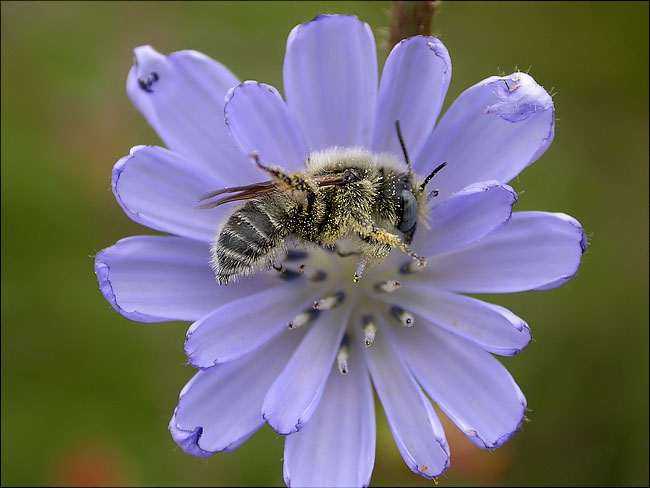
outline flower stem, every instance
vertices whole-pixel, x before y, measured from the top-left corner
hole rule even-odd
[[[435,9],[439,2],[428,0],[421,0],[417,1],[393,1],[391,13],[390,33],[388,43],[389,52],[400,40],[416,35],[431,35],[432,31],[432,23]]]

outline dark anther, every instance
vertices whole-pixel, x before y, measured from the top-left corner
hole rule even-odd
[[[398,306],[393,305],[390,310],[391,315],[404,327],[412,327],[414,320],[413,316],[402,308]]]
[[[398,306],[394,305],[392,307],[391,305],[390,311],[391,315],[399,320],[400,316],[406,311],[404,309]]]
[[[281,264],[271,263],[271,267],[280,273],[276,276],[286,281],[291,281],[297,278],[301,277],[301,274],[291,269],[286,268]]]
[[[290,321],[288,325],[288,329],[295,329],[302,326],[313,322],[318,316],[321,312],[315,309],[308,309],[303,312],[299,314]]]
[[[308,253],[304,251],[296,250],[287,250],[287,255],[285,259],[287,261],[295,261],[304,259],[308,258]]]
[[[142,90],[149,93],[153,93],[153,90],[151,88],[152,85],[159,80],[159,75],[155,72],[151,72],[149,76],[143,77],[138,78],[138,84]]]

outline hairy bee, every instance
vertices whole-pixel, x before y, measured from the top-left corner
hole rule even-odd
[[[199,206],[198,208],[212,208],[225,203],[242,200],[248,200],[244,205],[234,211],[223,224],[211,249],[213,267],[219,283],[226,285],[231,278],[252,273],[266,263],[273,261],[278,250],[283,248],[288,239],[294,238],[331,249],[339,239],[349,238],[356,244],[361,258],[353,280],[358,282],[367,261],[380,261],[396,246],[424,266],[425,260],[410,250],[408,246],[416,230],[419,210],[423,208],[426,184],[446,163],[439,166],[425,180],[411,172],[406,151],[402,142],[407,164],[406,168],[391,154],[375,154],[360,148],[332,148],[311,154],[305,165],[305,173],[288,173],[279,167],[263,165],[256,153],[250,154],[258,167],[272,176],[271,180],[250,185],[227,188],[205,195],[201,201],[227,194],[219,199]],[[400,230],[404,235],[404,241],[390,230]],[[397,123],[398,137],[402,140]]]

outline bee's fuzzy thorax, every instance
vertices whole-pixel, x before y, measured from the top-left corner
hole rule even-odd
[[[348,238],[355,242],[363,262],[381,261],[395,247],[399,247],[413,257],[419,258],[406,247],[395,232],[402,232],[410,239],[415,231],[417,221],[424,221],[426,206],[420,186],[423,180],[412,172],[409,167],[396,156],[390,153],[375,154],[363,148],[332,147],[328,149],[311,153],[305,164],[305,173],[286,173],[282,168],[258,166],[272,175],[278,182],[270,192],[268,183],[254,184],[244,188],[249,201],[235,209],[218,231],[216,239],[211,248],[213,268],[219,282],[225,284],[232,278],[253,273],[265,264],[274,261],[280,249],[285,249],[287,240],[294,239],[325,248],[332,248],[340,240]]]
[[[334,168],[341,169],[346,167],[353,166],[368,170],[381,166],[390,168],[396,172],[402,172],[407,171],[406,165],[398,160],[392,153],[383,153],[375,154],[364,148],[359,147],[345,148],[336,146],[324,150],[311,153],[305,164],[305,168],[308,174],[314,175]]]

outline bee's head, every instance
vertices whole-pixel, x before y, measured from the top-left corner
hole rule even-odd
[[[406,163],[409,171],[407,176],[400,178],[396,186],[397,212],[398,221],[397,228],[404,233],[406,244],[410,243],[415,232],[417,222],[418,210],[418,203],[425,191],[426,186],[436,173],[446,166],[446,161],[434,169],[423,181],[420,185],[416,185],[415,180],[415,176],[412,171],[410,162],[402,134],[399,120],[396,120],[396,133],[403,152]],[[430,196],[436,196],[437,191],[433,191]]]
[[[396,227],[406,235],[407,241],[411,239],[416,227],[418,212],[418,199],[415,195],[419,193],[419,188],[413,186],[411,174],[404,178],[400,178],[396,185],[395,197],[397,201],[397,212],[398,222]]]

